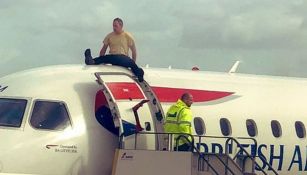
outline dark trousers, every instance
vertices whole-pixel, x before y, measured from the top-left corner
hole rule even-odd
[[[186,144],[183,144],[179,146],[178,145],[178,150],[177,149],[177,147],[174,148],[174,151],[184,151],[191,151],[191,147],[188,143],[184,143]]]
[[[105,56],[101,56],[94,59],[95,64],[109,64],[116,65],[128,68],[130,68],[133,73],[137,76],[139,81],[142,82],[143,80],[144,71],[136,65],[136,63],[129,57],[125,55],[103,55]]]

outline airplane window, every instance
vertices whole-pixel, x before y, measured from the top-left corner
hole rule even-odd
[[[69,117],[68,112],[64,103],[62,102],[41,101],[36,101],[33,109],[30,121],[31,125],[35,128],[39,129],[58,130],[62,130],[71,125],[71,123]]]
[[[296,121],[295,124],[296,133],[299,138],[305,138],[306,136],[306,132],[305,127],[303,123],[299,121]]]
[[[271,126],[272,132],[275,138],[276,137],[281,137],[282,133],[281,127],[280,123],[276,120],[272,120],[271,122]]]
[[[224,136],[228,136],[231,135],[231,126],[229,120],[225,118],[221,118],[220,121],[220,125],[221,131]]]
[[[205,132],[205,125],[204,120],[200,117],[195,117],[194,120],[194,125],[195,131],[197,135],[203,135]]]
[[[255,137],[257,134],[257,127],[255,121],[251,119],[247,119],[249,120],[246,120],[246,126],[248,134],[250,137]]]
[[[22,122],[23,117],[27,103],[27,101],[22,99],[16,99],[0,98],[0,126],[13,127],[20,127]]]

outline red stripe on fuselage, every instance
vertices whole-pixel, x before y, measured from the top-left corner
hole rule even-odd
[[[206,102],[223,98],[231,95],[235,93],[233,92],[215,91],[204,90],[188,89],[181,88],[159,87],[152,87],[153,90],[158,98],[160,102],[175,102],[180,98],[182,94],[187,92],[192,94],[193,96],[194,102]],[[145,99],[140,89],[137,85],[136,83],[130,82],[108,82],[106,84],[110,90],[116,100],[135,99]]]
[[[158,98],[160,102],[175,102],[180,98],[182,94],[187,92],[192,94],[193,96],[194,102],[205,102],[220,99],[229,96],[233,94],[233,92],[212,91],[203,90],[187,89],[178,88],[160,87],[152,87],[153,90]]]

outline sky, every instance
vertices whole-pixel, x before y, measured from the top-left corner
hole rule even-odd
[[[134,36],[138,53],[137,64],[143,66],[147,64],[151,67],[158,67],[167,68],[170,64],[173,68],[190,69],[194,66],[198,66],[202,70],[223,72],[228,71],[238,59],[241,63],[238,69],[239,73],[302,77],[307,77],[307,1],[301,0],[290,1],[286,0],[162,0],[91,0],[87,1],[81,0],[0,0],[0,77],[18,71],[41,66],[64,64],[84,64],[84,58],[83,53],[86,48],[92,48],[92,56],[98,56],[104,37],[112,31],[112,20],[117,17],[124,19],[124,29]]]

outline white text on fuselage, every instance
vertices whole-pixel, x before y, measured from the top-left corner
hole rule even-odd
[[[271,145],[261,144],[257,146],[253,144],[240,144],[251,156],[255,156],[261,168],[271,170],[265,162],[265,161],[276,170],[281,171],[291,171],[295,169],[299,171],[307,171],[307,147],[296,145],[291,146],[281,145]],[[217,143],[205,144],[207,143],[199,143],[196,145],[202,152],[209,153],[225,153],[225,145]],[[233,149],[235,145],[228,144],[227,148],[230,155],[234,153]],[[244,155],[243,150],[239,150],[239,155]],[[285,161],[285,157],[291,161],[286,164]],[[259,171],[259,166],[255,168]]]

